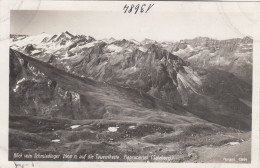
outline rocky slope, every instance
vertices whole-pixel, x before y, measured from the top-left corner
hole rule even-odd
[[[28,115],[37,116],[67,117],[72,118],[78,118],[82,117],[79,113],[81,108],[79,98],[80,100],[80,95],[75,92],[66,90],[55,81],[48,78],[41,72],[36,68],[30,64],[27,60],[22,58],[19,54],[12,50],[10,50],[10,80],[9,84],[10,102],[10,114]]]
[[[17,51],[10,49],[10,91],[9,142],[9,160],[47,160],[52,161],[63,160],[84,161],[132,161],[171,162],[198,162],[203,161],[200,149],[202,145],[205,149],[209,146],[216,149],[220,147],[232,149],[230,144],[234,143],[243,145],[250,144],[250,136],[243,131],[226,127],[208,122],[194,115],[188,110],[180,105],[173,103],[168,103],[135,89],[122,87],[92,80],[86,77],[82,78],[64,71],[56,68],[48,63],[39,60],[25,55]],[[90,160],[87,158],[63,158],[63,154],[80,155],[94,155],[94,159]],[[30,154],[34,156],[33,158],[14,158],[14,153],[21,153],[25,154]],[[58,158],[51,158],[47,159],[36,157],[40,155],[56,155]],[[242,154],[244,151],[237,150],[235,153],[242,157],[247,157],[250,162],[250,156]],[[110,155],[119,157],[116,159],[105,159],[101,156],[108,156]],[[224,162],[221,160],[217,160],[215,156],[213,162]],[[142,160],[133,156],[145,156]],[[250,147],[246,147],[246,151],[250,151]],[[167,156],[167,160],[159,156]]]

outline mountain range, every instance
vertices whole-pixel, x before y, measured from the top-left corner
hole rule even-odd
[[[237,128],[244,127],[250,128],[251,108],[250,106],[252,91],[251,81],[252,77],[252,64],[247,63],[252,59],[252,40],[248,37],[241,39],[235,39],[220,41],[207,38],[196,38],[192,40],[185,40],[178,43],[168,44],[168,46],[152,40],[146,39],[140,43],[133,40],[116,40],[112,38],[105,40],[95,40],[93,37],[81,35],[73,35],[67,31],[60,34],[51,36],[44,33],[36,36],[26,37],[22,40],[12,42],[10,47],[39,60],[48,63],[53,66],[70,73],[83,78],[88,78],[126,88],[131,88],[137,90],[141,93],[145,93],[155,98],[171,103],[176,103],[184,106],[189,109],[193,109],[194,114],[212,122],[220,122],[226,126],[232,126]],[[226,120],[225,116],[233,114],[234,121]],[[209,55],[211,48],[214,48],[214,55]],[[220,120],[214,116],[215,114],[224,119]],[[196,52],[199,54],[190,56],[191,52]],[[241,114],[247,116],[246,118],[241,118]],[[239,72],[245,69],[244,75]],[[238,73],[231,73],[233,69]],[[225,62],[220,64],[220,59]],[[206,117],[209,113],[213,116]],[[242,120],[238,125],[237,120]],[[248,46],[244,50],[242,46]],[[240,78],[246,78],[249,80],[243,80]],[[226,53],[222,56],[220,53]],[[201,65],[203,62],[206,66]]]
[[[149,39],[139,42],[133,39],[129,40],[124,39],[118,40],[113,38],[98,40],[90,36],[80,35],[74,35],[66,31],[56,35],[50,35],[43,33],[35,36],[19,35],[11,35],[10,52],[10,112],[11,144],[20,144],[13,136],[17,133],[17,129],[34,134],[40,130],[49,131],[58,129],[56,133],[63,138],[64,142],[71,141],[68,137],[69,131],[61,131],[66,129],[66,124],[76,123],[82,125],[86,122],[91,126],[79,128],[79,136],[83,134],[84,129],[90,131],[86,137],[92,137],[96,126],[101,129],[96,136],[101,141],[111,139],[122,144],[114,153],[131,152],[123,145],[130,144],[120,141],[127,136],[139,139],[138,142],[146,149],[146,143],[152,144],[148,150],[139,151],[138,153],[148,153],[155,149],[154,145],[162,141],[167,148],[176,142],[181,150],[176,153],[182,158],[189,155],[189,150],[178,140],[187,138],[184,143],[195,145],[196,138],[215,137],[217,141],[210,141],[206,143],[218,145],[232,140],[241,141],[241,136],[234,139],[227,139],[223,136],[216,138],[219,134],[232,134],[239,131],[250,131],[252,116],[252,48],[253,40],[248,37],[242,39],[218,40],[201,37],[189,40],[184,40],[177,42],[159,42]],[[26,121],[22,116],[31,117],[27,120],[42,120],[49,123],[54,127],[39,126],[39,122],[35,123],[38,127],[29,129],[21,124]],[[111,135],[103,131],[112,126],[119,129],[116,134]],[[177,151],[168,151],[164,149],[158,153],[168,154]],[[197,146],[205,145],[206,141],[202,140]],[[19,133],[20,139],[26,139],[24,134]],[[165,135],[161,138],[157,137],[158,132]],[[36,146],[38,139],[32,136]],[[138,146],[131,144],[132,148],[137,150]],[[46,138],[42,144],[50,143]],[[57,134],[48,133],[51,138]],[[129,130],[130,126],[136,127],[134,130]],[[51,119],[59,118],[56,123]],[[92,144],[98,140],[94,138]],[[195,138],[190,136],[196,134]],[[177,153],[181,151],[185,154]]]

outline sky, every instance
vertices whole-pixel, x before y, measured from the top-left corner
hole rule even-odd
[[[113,37],[117,39],[134,39],[140,41],[146,38],[161,41],[165,40],[170,41],[175,41],[183,39],[189,39],[197,37],[208,37],[218,39],[239,38],[247,36],[252,36],[253,28],[253,22],[250,15],[239,12],[222,13],[218,12],[167,12],[157,11],[144,14],[125,14],[121,11],[57,11],[35,10],[11,10],[10,29],[10,34],[18,34],[35,35],[44,32],[50,34],[57,34],[66,31],[68,31],[73,34],[79,34],[90,35],[97,39],[101,39]]]

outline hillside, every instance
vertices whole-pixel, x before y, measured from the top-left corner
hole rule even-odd
[[[205,146],[212,146],[216,148],[219,146],[226,145],[230,142],[242,143],[250,139],[246,134],[238,130],[225,127],[205,121],[193,115],[187,110],[181,106],[176,104],[169,104],[133,89],[121,87],[91,80],[86,78],[81,78],[58,69],[48,64],[27,56],[11,49],[10,52],[10,93],[9,144],[10,154],[9,159],[14,160],[18,160],[12,158],[12,152],[22,152],[28,154],[41,153],[64,154],[70,151],[70,154],[81,154],[120,155],[119,161],[130,161],[128,156],[145,155],[149,156],[147,160],[138,160],[132,159],[132,161],[150,161],[154,162],[159,161],[153,158],[155,155],[176,156],[169,162],[180,162],[197,160],[201,159],[196,151],[196,147]],[[95,161],[102,161],[100,159],[96,158]],[[65,160],[58,157],[57,160]]]

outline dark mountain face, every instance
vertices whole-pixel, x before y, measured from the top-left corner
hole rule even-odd
[[[252,88],[245,82],[239,79],[232,74],[216,69],[207,70],[206,74],[200,75],[203,79],[201,88],[202,94],[193,94],[188,98],[189,103],[187,108],[191,110],[195,114],[200,117],[209,121],[230,127],[251,129],[252,111],[251,103],[252,101]]]
[[[10,114],[27,115],[37,116],[52,117],[72,118],[74,119],[83,117],[79,114],[81,107],[80,100],[80,96],[78,93],[71,91],[65,89],[55,81],[51,80],[47,77],[30,63],[25,59],[18,53],[10,49],[10,110]]]

